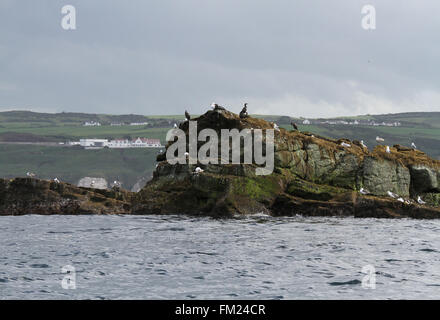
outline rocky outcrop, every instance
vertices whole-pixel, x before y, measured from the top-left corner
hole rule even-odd
[[[253,161],[248,164],[216,164],[188,163],[187,158],[182,164],[171,164],[166,159],[165,153],[158,155],[158,165],[151,180],[137,194],[115,189],[103,190],[83,188],[63,183],[32,179],[0,180],[0,215],[39,214],[182,214],[223,216],[264,212],[275,216],[286,215],[385,217],[440,218],[440,161],[430,159],[424,152],[394,145],[387,154],[385,146],[378,145],[371,152],[359,142],[345,139],[335,140],[305,132],[291,131],[282,128],[274,132],[274,171],[269,175],[256,175],[257,164]],[[209,111],[196,119],[198,133],[204,129],[213,129],[220,135],[221,129],[250,129],[253,137],[256,129],[273,129],[275,124],[251,117],[241,119],[238,115],[221,109]],[[180,127],[188,138],[190,125],[185,121]],[[416,203],[420,195],[426,204]],[[360,194],[361,189],[369,190],[369,194]],[[390,198],[389,192],[397,194],[397,198]],[[205,142],[199,142],[196,148],[200,149]],[[203,172],[195,172],[196,167],[203,168]],[[244,157],[242,148],[239,156]]]
[[[440,162],[432,159],[422,152],[396,145],[390,148],[390,153],[386,153],[386,146],[377,145],[371,152],[357,141],[351,141],[346,139],[334,140],[307,133],[282,129],[275,131],[275,170],[270,176],[255,176],[256,164],[178,164],[172,165],[167,162],[164,154],[158,156],[159,164],[151,181],[134,197],[132,211],[136,214],[163,214],[182,213],[212,215],[250,214],[260,212],[266,212],[273,215],[333,215],[367,217],[399,217],[432,218],[440,217],[439,198],[439,184]],[[220,129],[273,129],[273,123],[250,117],[241,120],[235,113],[219,110],[212,110],[197,118],[198,132],[206,128],[211,128],[220,134]],[[431,206],[418,204],[416,200],[419,195]],[[396,194],[402,199],[398,200],[388,196],[388,191]],[[188,125],[186,121],[181,127],[188,137]],[[200,175],[193,172],[197,165],[204,170]],[[368,190],[368,195],[359,194],[361,188]]]
[[[127,192],[119,190],[104,190],[81,188],[70,184],[30,178],[18,178],[14,179],[0,179],[0,215],[13,215],[36,214],[46,215],[57,214],[70,214],[74,215],[85,214],[126,214],[130,213],[131,205],[131,194]]]

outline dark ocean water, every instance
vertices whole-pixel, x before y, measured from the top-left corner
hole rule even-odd
[[[0,217],[0,299],[266,299],[400,299],[404,298],[425,299],[440,299],[440,221],[435,221],[338,218],[307,218],[303,217],[279,218],[260,216],[222,220],[175,216],[23,216],[19,217]],[[62,267],[68,265],[74,266],[76,289],[63,289],[61,282],[63,278]],[[367,264],[375,267],[376,289],[362,287],[362,279],[367,276],[361,270]]]

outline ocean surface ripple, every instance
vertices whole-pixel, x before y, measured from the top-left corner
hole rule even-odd
[[[400,219],[313,218],[303,217],[276,218],[265,215],[220,219],[180,216],[30,216],[0,217],[0,299],[411,299],[440,299],[440,221]],[[68,265],[75,267],[76,289],[64,289],[61,284],[64,276],[62,268]],[[375,268],[376,288],[362,286],[366,274],[361,271],[367,264]]]

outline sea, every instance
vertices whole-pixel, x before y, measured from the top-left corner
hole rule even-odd
[[[261,215],[223,219],[179,215],[145,216],[88,215],[84,216],[0,216],[0,299],[267,299],[440,299],[440,220],[338,218],[322,217],[273,217]]]

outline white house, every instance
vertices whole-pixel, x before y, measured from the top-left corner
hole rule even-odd
[[[155,139],[141,138],[138,137],[138,138],[131,141],[132,147],[162,147],[162,146],[159,139]]]
[[[82,125],[85,126],[100,126],[102,125],[98,122],[92,121],[88,122],[86,122]]]
[[[79,145],[83,147],[103,147],[107,146],[108,142],[108,140],[106,139],[80,139]]]
[[[131,141],[126,139],[116,139],[114,140],[110,140],[108,143],[108,147],[111,148],[130,148],[131,146]]]
[[[130,123],[131,126],[137,126],[148,125],[148,122],[142,122],[138,123]]]

